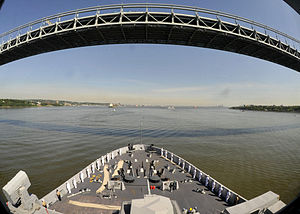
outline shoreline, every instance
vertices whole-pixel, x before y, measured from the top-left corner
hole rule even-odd
[[[266,112],[270,112],[287,113],[300,113],[300,106],[279,106],[271,105],[273,106],[261,105],[243,105],[245,106],[241,106],[229,107],[229,109],[245,111],[251,111]]]

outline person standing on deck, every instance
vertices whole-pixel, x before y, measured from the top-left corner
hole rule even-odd
[[[83,172],[81,170],[80,175],[80,179],[83,184],[84,181]]]
[[[229,200],[231,195],[230,191],[228,191],[226,197],[226,202],[228,203]]]
[[[98,159],[97,162],[97,168],[100,172],[100,159]]]
[[[210,191],[214,192],[215,185],[215,181],[213,181],[212,186],[212,190]]]
[[[74,188],[77,188],[77,182],[75,178],[73,180],[73,184]]]
[[[42,199],[42,206],[46,208],[47,208],[47,205],[44,199]]]
[[[69,182],[66,183],[66,188],[67,188],[69,195],[71,192],[71,187],[69,183]]]
[[[86,169],[87,175],[87,177],[90,178],[90,172],[89,168]]]
[[[200,170],[199,174],[199,178],[198,179],[201,184],[202,173]]]
[[[206,179],[205,186],[208,187],[209,180],[209,176],[207,176]]]
[[[222,185],[221,185],[219,189],[218,196],[219,197],[221,197],[223,188]]]
[[[56,193],[57,196],[59,201],[61,201],[61,194],[59,190],[57,188]]]
[[[95,166],[93,162],[91,166],[92,172],[93,173],[95,173]]]

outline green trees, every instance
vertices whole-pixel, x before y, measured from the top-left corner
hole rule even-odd
[[[28,101],[24,100],[8,99],[0,99],[0,107],[28,107],[35,106],[34,104]]]
[[[279,112],[285,112],[300,113],[300,106],[285,106],[281,105],[279,106],[271,105],[273,106],[259,105],[242,105],[244,106],[232,107],[230,109],[244,110],[257,111],[262,111]]]

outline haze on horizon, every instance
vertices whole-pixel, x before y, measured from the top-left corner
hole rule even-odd
[[[166,45],[131,44],[129,45],[111,45],[87,47],[58,51],[30,57],[7,64],[0,67],[0,98],[37,99],[46,99],[95,102],[106,102],[130,104],[173,105],[190,105],[205,106],[220,105],[229,106],[247,104],[286,105],[300,105],[300,73],[279,65],[258,59],[233,53],[203,48]],[[168,3],[195,6],[223,11],[254,20],[270,26],[297,38],[300,39],[300,16],[283,1],[279,0],[256,0],[245,2],[232,0],[224,2],[216,1],[199,1],[193,0],[188,3],[179,0],[175,1],[168,0],[163,3]],[[42,17],[69,10],[98,5],[121,3],[121,1],[99,1],[95,0],[85,1],[47,1],[42,3],[37,0],[22,2],[11,0],[4,3],[0,12],[0,20],[6,20],[0,24],[1,33],[28,22]],[[125,3],[146,1],[122,1]],[[148,2],[157,3],[162,1],[147,1]]]

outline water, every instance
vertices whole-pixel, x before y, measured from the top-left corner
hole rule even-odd
[[[21,169],[26,171],[30,178],[32,184],[30,191],[41,198],[98,157],[112,150],[130,143],[140,143],[140,123],[142,123],[142,142],[146,144],[153,144],[166,148],[183,157],[225,185],[248,199],[270,190],[280,194],[282,200],[287,203],[295,197],[300,191],[300,115],[287,113],[255,112],[244,112],[222,108],[178,108],[174,111],[163,108],[118,108],[115,112],[106,107],[44,107],[40,108],[8,109],[0,109],[0,186],[2,187]]]

